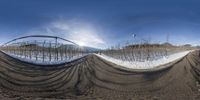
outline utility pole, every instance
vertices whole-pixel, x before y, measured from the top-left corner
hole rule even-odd
[[[167,34],[166,39],[167,43],[169,43],[169,40],[170,36],[171,35]]]
[[[169,44],[169,34],[167,34],[166,38],[167,44]],[[168,56],[168,52],[167,47],[168,45],[166,45],[165,51],[165,55]]]

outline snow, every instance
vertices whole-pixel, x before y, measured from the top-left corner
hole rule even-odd
[[[150,61],[134,61],[128,62],[130,61],[125,61],[118,59],[110,57],[109,56],[96,54],[98,56],[108,61],[121,66],[133,69],[148,69],[157,67],[161,65],[167,64],[174,61],[182,58],[192,51],[192,50],[188,51],[183,51],[178,53],[172,54],[171,55],[162,57],[162,58]]]
[[[88,54],[83,55],[79,56],[81,55],[73,56],[73,57],[69,59],[65,59],[61,60],[61,59],[58,60],[52,59],[50,62],[49,59],[44,59],[44,62],[42,58],[38,58],[37,60],[28,58],[25,58],[25,56],[19,55],[21,56],[10,53],[2,51],[3,52],[8,55],[12,57],[21,61],[22,61],[35,64],[44,65],[52,65],[61,64],[74,61],[75,60],[79,59],[87,55]]]
[[[177,53],[172,54],[168,56],[164,56],[159,59],[157,59],[149,61],[148,60],[142,61],[126,61],[118,59],[104,55],[94,54],[108,61],[124,67],[135,69],[147,69],[154,68],[161,65],[167,64],[174,61],[182,58],[192,51],[192,50],[189,51],[184,51]],[[83,57],[88,55],[89,54],[79,55],[73,56],[73,57],[69,59],[68,57],[68,59],[66,58],[62,60],[59,57],[59,60],[52,59],[50,62],[49,59],[44,59],[44,62],[43,59],[40,57],[39,56],[37,60],[35,59],[29,59],[28,57],[22,56],[18,56],[14,54],[2,51],[12,57],[22,61],[31,63],[35,64],[46,65],[50,65],[61,64],[65,63],[70,62]]]

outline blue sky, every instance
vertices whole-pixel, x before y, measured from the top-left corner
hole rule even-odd
[[[200,36],[200,0],[122,0],[55,0],[0,0],[0,42],[2,43],[14,38],[26,35],[38,34],[53,35],[59,36],[73,41],[81,45],[85,45],[95,47],[104,48],[120,43],[124,43],[127,41],[133,42],[137,42],[142,39],[148,39],[152,42],[162,43],[167,41],[166,40],[167,35],[169,35],[169,42],[175,44],[187,44],[198,45],[200,42],[199,38]],[[131,34],[136,34],[136,38],[134,39]]]

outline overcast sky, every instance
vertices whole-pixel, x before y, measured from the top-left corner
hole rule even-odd
[[[126,41],[137,42],[141,39],[147,39],[153,42],[162,43],[167,41],[166,37],[169,36],[169,42],[175,44],[189,44],[196,45],[200,43],[200,0],[70,0],[4,0],[0,0],[0,42],[2,43],[21,36],[27,35],[38,34],[53,35],[62,37],[73,41],[81,45],[84,45],[96,47],[103,48],[120,43],[125,43]],[[136,34],[135,40],[133,37],[132,34]]]

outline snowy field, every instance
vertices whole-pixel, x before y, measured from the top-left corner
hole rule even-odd
[[[60,57],[58,60],[54,59],[53,58],[50,62],[49,59],[44,59],[43,61],[42,57],[38,57],[38,59],[37,60],[33,59],[29,59],[28,57],[26,58],[25,56],[12,54],[13,53],[9,53],[2,51],[3,52],[8,55],[16,59],[26,62],[35,64],[44,65],[50,65],[61,64],[65,63],[70,62],[83,57],[87,55],[87,54],[82,55],[78,55],[74,56],[73,57],[69,59],[70,58],[63,58],[62,61]]]
[[[166,56],[163,56],[162,58],[150,61],[146,61],[148,60],[144,61],[140,62],[141,61],[125,61],[110,57],[109,56],[96,54],[98,56],[108,61],[121,66],[134,69],[147,69],[154,68],[158,66],[166,64],[174,61],[180,59],[185,56],[189,53],[193,51],[191,50],[189,51],[184,51],[177,53]]]
[[[102,54],[94,54],[108,61],[116,64],[127,68],[138,69],[145,69],[154,68],[158,66],[166,64],[174,61],[180,59],[185,56],[193,50],[189,50],[191,51],[184,51],[176,53],[171,54],[171,55],[159,57],[159,59],[150,60],[138,61],[127,61],[115,58]],[[88,55],[89,54],[78,55],[80,54],[75,55],[70,58],[69,57],[65,58],[65,57],[61,59],[62,58],[58,58],[58,60],[54,59],[53,58],[50,62],[49,59],[43,59],[42,57],[38,57],[36,61],[36,59],[30,59],[27,57],[20,55],[21,56],[17,55],[11,53],[3,52],[5,53],[12,57],[20,60],[23,61],[35,64],[46,65],[52,65],[65,63],[73,61],[80,58]]]

